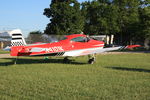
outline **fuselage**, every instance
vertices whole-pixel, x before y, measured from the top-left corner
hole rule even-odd
[[[63,40],[61,40],[58,42],[42,44],[31,45],[27,46],[16,46],[11,48],[12,52],[11,50],[11,55],[14,56],[35,56],[46,55],[51,56],[55,55],[62,56],[77,56],[84,55],[92,50],[102,49],[104,45],[104,42],[103,41],[99,41],[97,40],[91,39],[87,36],[82,34],[73,34],[75,35],[70,35],[66,36]],[[77,54],[72,54],[75,53]]]

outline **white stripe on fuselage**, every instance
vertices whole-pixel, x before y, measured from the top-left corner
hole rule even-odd
[[[96,47],[98,48],[93,48],[83,49],[70,51],[66,51],[63,56],[80,56],[84,55],[93,54],[93,52],[99,50],[103,49],[103,47]]]

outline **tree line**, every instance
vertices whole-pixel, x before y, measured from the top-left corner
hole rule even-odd
[[[50,21],[47,25],[45,30],[44,33],[51,35],[51,34],[60,35],[82,33],[90,35],[114,35],[115,37],[115,41],[113,41],[117,44],[125,45],[134,44],[145,44],[145,46],[148,46],[150,39],[150,0],[99,0],[87,1],[80,3],[76,0],[52,0],[50,5],[49,8],[45,8],[43,14],[48,17]]]

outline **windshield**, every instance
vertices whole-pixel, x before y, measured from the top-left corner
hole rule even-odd
[[[77,37],[72,39],[71,40],[71,41],[78,42],[87,42],[91,39],[87,37]]]
[[[67,39],[66,35],[65,37],[62,38],[58,41],[66,40]]]

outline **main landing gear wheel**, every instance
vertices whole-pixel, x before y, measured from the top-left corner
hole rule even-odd
[[[70,59],[69,61],[68,57],[65,57],[63,60],[64,63],[69,63]]]
[[[17,56],[14,61],[14,64],[17,64],[17,61],[19,57]]]

